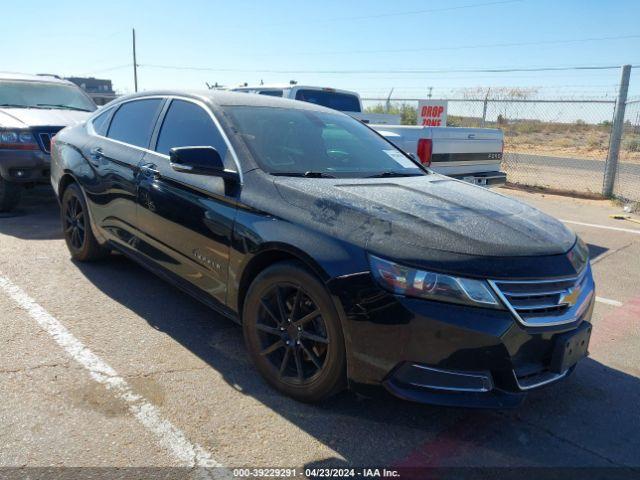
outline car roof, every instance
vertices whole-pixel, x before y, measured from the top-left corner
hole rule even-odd
[[[0,72],[0,81],[5,80],[10,80],[25,81],[47,83],[51,83],[69,85],[76,85],[71,82],[51,74],[26,74],[10,72]]]
[[[272,89],[284,89],[296,87],[299,85],[292,85],[283,83],[281,84],[274,84],[252,85],[246,85],[242,84],[235,87],[230,87],[231,90],[249,90]]]
[[[115,105],[125,101],[140,98],[159,96],[171,96],[184,97],[208,103],[215,107],[236,106],[269,107],[275,107],[342,114],[341,112],[311,103],[294,100],[262,95],[253,95],[241,92],[236,92],[217,90],[159,90],[144,92],[122,96],[110,103],[109,105]]]
[[[290,89],[299,89],[323,91],[330,91],[339,93],[355,95],[358,96],[358,93],[354,91],[335,88],[331,87],[327,87],[296,84],[293,85],[289,84],[266,84],[262,85],[242,85],[235,87],[231,87],[230,90],[242,91],[251,90]]]

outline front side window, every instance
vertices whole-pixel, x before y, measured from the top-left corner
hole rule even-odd
[[[359,99],[356,95],[335,92],[330,90],[323,90],[301,89],[296,92],[295,99],[319,105],[336,110],[346,112],[360,112],[361,110]]]
[[[190,146],[212,146],[217,150],[221,157],[225,157],[227,147],[223,137],[207,112],[201,107],[191,102],[179,100],[173,100],[163,121],[155,150],[162,154],[169,155],[170,148]]]
[[[356,120],[343,114],[269,107],[229,106],[224,108],[232,121],[234,129],[243,140],[261,168],[268,173],[283,175],[325,174],[336,177],[368,177],[382,175],[421,175],[425,173],[415,163],[391,144]]]
[[[162,100],[160,99],[145,99],[126,102],[120,106],[113,116],[108,132],[108,137],[128,144],[144,148],[148,147],[149,142],[156,116]]]
[[[4,106],[18,108],[61,109],[84,111],[91,112],[97,109],[92,100],[82,93],[78,87],[71,85],[32,81],[0,81],[0,107]]]

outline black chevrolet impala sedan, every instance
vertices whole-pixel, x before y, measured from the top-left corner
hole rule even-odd
[[[62,130],[53,140],[51,180],[61,204],[62,229],[72,257],[78,261],[96,260],[117,250],[242,325],[248,351],[257,369],[274,388],[301,401],[319,401],[347,387],[366,393],[384,388],[396,396],[414,401],[447,405],[502,407],[518,405],[528,391],[564,379],[588,353],[594,286],[586,245],[558,221],[524,204],[494,192],[432,173],[366,126],[347,115],[307,103],[243,93],[160,91],[126,96],[95,112],[85,123]]]

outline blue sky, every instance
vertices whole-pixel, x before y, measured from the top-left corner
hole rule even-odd
[[[252,1],[183,0],[179,2],[149,1],[61,1],[52,6],[51,2],[23,0],[3,9],[3,25],[0,36],[3,52],[2,69],[7,71],[56,73],[62,75],[87,75],[112,79],[117,90],[124,93],[133,90],[131,62],[131,28],[135,26],[138,39],[139,86],[143,90],[167,87],[202,88],[205,82],[235,85],[241,82],[286,82],[293,78],[302,83],[323,85],[358,90],[365,96],[382,95],[394,86],[397,96],[424,96],[428,86],[434,87],[434,96],[446,96],[466,87],[539,86],[539,96],[613,96],[619,79],[619,71],[511,73],[463,73],[399,74],[398,70],[436,70],[510,67],[640,64],[640,2],[633,0],[509,0],[393,1],[350,1],[346,0],[300,1],[286,0]],[[150,66],[165,65],[209,68],[221,71],[170,70]],[[310,73],[309,71],[383,70],[387,73]],[[631,94],[640,94],[640,73],[632,75]],[[572,40],[633,36],[637,38],[579,41]]]

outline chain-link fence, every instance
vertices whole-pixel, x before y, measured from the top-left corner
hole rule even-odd
[[[625,117],[622,134],[622,138],[616,179],[614,187],[614,194],[619,197],[637,202],[640,202],[640,100],[636,100],[627,103],[625,111]]]
[[[614,105],[612,101],[521,101],[493,101],[487,103],[487,121],[484,125],[502,129],[505,142],[503,168],[512,183],[585,193],[601,194],[603,186],[605,165],[610,137]]]
[[[616,100],[538,99],[467,99],[453,98],[448,100],[447,127],[499,128],[503,131],[505,144],[502,167],[511,183],[563,191],[597,195],[606,194],[605,175],[615,118]],[[613,195],[628,201],[640,202],[640,100],[627,102],[619,154],[613,191]],[[365,98],[365,107],[377,105],[393,112],[401,112],[405,123],[415,122],[415,110],[418,98],[394,99],[390,102]]]

